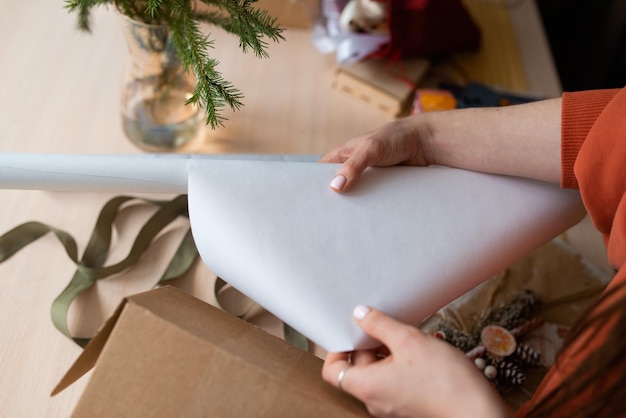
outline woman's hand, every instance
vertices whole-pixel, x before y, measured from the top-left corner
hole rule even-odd
[[[370,133],[352,139],[324,155],[319,162],[342,163],[330,185],[335,191],[344,191],[352,187],[366,168],[372,166],[382,167],[401,164],[423,166],[436,164],[482,172],[518,176],[559,183],[561,174],[560,123],[561,99],[552,99],[525,104],[491,108],[474,108],[425,113],[408,117],[389,123]]]
[[[417,117],[411,117],[389,123],[372,132],[352,139],[327,153],[321,158],[320,162],[337,163],[343,163],[330,185],[337,191],[344,191],[349,189],[367,167],[374,166],[381,167],[401,164],[426,166],[431,163],[425,145],[427,141],[423,126],[419,124]]]
[[[359,305],[354,312],[357,322],[369,335],[383,343],[384,348],[376,350],[360,350],[350,353],[329,353],[325,360],[322,373],[325,380],[335,386],[339,385],[338,377],[343,370],[341,389],[351,394],[365,403],[370,413],[378,417],[504,417],[512,415],[501,401],[495,391],[474,365],[462,352],[441,340],[424,334],[416,328],[399,322],[376,310]]]

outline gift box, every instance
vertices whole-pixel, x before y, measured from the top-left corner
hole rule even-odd
[[[416,85],[424,76],[429,67],[429,61],[424,59],[410,59],[393,62],[383,59],[369,59],[351,64],[339,66],[334,73],[333,87],[373,106],[395,117],[402,115],[410,106]]]
[[[271,16],[277,19],[278,23],[283,27],[301,29],[311,29],[318,19],[320,12],[320,0],[259,0],[254,6],[268,11]]]
[[[126,298],[85,349],[54,390],[53,396],[94,368],[87,385],[73,412],[72,417],[284,417],[369,417],[363,404],[323,381],[321,377],[322,360],[289,344],[283,340],[173,287],[168,286]]]

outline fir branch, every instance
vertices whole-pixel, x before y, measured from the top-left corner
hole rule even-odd
[[[251,48],[258,58],[267,58],[268,56],[266,49],[268,45],[263,39],[264,36],[275,42],[285,39],[282,34],[282,28],[278,27],[276,19],[271,17],[265,10],[258,9],[251,6],[256,0],[201,0],[207,4],[211,4],[227,12],[230,17],[230,24],[222,26],[226,30],[239,36],[241,49],[245,53]]]
[[[282,29],[266,11],[253,7],[254,0],[200,0],[205,4],[214,6],[221,12],[207,11],[196,11],[192,0],[65,0],[65,7],[72,13],[77,13],[77,27],[88,32],[91,28],[90,13],[94,7],[110,4],[129,18],[149,24],[166,25],[171,34],[175,51],[185,70],[191,69],[197,77],[197,83],[192,96],[186,103],[200,106],[206,111],[206,123],[213,128],[221,126],[226,119],[220,114],[222,107],[229,106],[234,112],[242,106],[243,95],[216,70],[217,61],[209,57],[208,50],[214,47],[212,40],[200,31],[198,24],[202,22],[217,26],[239,37],[240,47],[244,53],[251,49],[259,59],[268,57],[266,38],[274,42],[284,40]]]
[[[154,4],[154,0],[108,0],[112,2],[121,13],[130,18],[148,24],[158,25],[167,23],[165,19],[161,16],[165,16],[169,12],[163,9],[159,15],[156,14],[159,8]],[[154,15],[150,13],[151,9],[156,13]]]
[[[223,125],[225,118],[220,115],[221,108],[227,105],[233,110],[237,110],[244,104],[240,101],[243,97],[232,84],[224,80],[221,74],[215,70],[218,62],[208,56],[207,50],[213,47],[213,42],[206,36],[202,34],[193,16],[193,12],[187,3],[178,2],[173,10],[176,16],[171,22],[172,37],[175,48],[185,69],[192,68],[197,77],[197,83],[192,96],[187,100],[187,104],[196,104],[204,108],[207,114],[206,124],[210,124],[212,128]]]
[[[146,11],[150,16],[154,18],[157,14],[162,5],[162,0],[147,0],[146,9]]]
[[[66,0],[65,4],[65,8],[71,13],[78,13],[77,22],[77,28],[83,31],[90,32],[91,30],[91,15],[90,13],[91,9],[97,6],[105,4],[110,2],[110,0]]]

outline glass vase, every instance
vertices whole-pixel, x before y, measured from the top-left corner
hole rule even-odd
[[[123,128],[127,136],[133,144],[146,151],[157,152],[173,151],[195,138],[200,128],[202,117],[197,106],[184,104],[192,96],[196,83],[195,76],[189,71],[184,71],[181,63],[175,53],[169,30],[166,26],[145,24],[122,15],[124,33],[129,53],[123,84],[121,98],[121,108]]]

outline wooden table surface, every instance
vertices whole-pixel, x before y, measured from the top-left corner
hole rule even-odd
[[[93,33],[87,34],[75,30],[75,16],[69,15],[61,0],[0,0],[0,151],[85,154],[141,154],[126,138],[121,127],[119,94],[126,57],[126,49],[118,17],[112,10],[102,9],[94,15]],[[216,48],[213,55],[221,61],[220,71],[243,92],[245,107],[235,114],[229,113],[225,128],[203,131],[200,139],[181,151],[203,153],[275,153],[320,154],[353,136],[375,128],[390,120],[390,116],[330,87],[336,59],[331,55],[320,55],[311,44],[309,32],[293,29],[286,32],[287,41],[270,47],[270,59],[262,60],[239,53],[237,39],[213,29]],[[83,391],[88,375],[55,397],[49,396],[51,390],[82,350],[54,328],[50,319],[50,305],[72,276],[74,267],[55,238],[47,234],[0,266],[0,417],[67,417]],[[0,234],[25,221],[37,220],[68,231],[76,237],[80,250],[84,249],[99,210],[114,194],[0,190]],[[76,335],[91,336],[124,296],[149,289],[164,266],[165,255],[170,254],[186,225],[182,222],[158,241],[146,257],[150,262],[141,264],[122,276],[100,282],[72,305],[70,312],[70,328]],[[558,81],[532,1],[526,1],[512,12],[513,23],[519,34],[530,90],[549,96],[559,95]],[[211,287],[213,274],[199,264],[189,276],[178,281],[176,285],[204,300],[212,300]],[[140,227],[134,217],[120,222],[111,260],[119,260],[128,250],[128,238]],[[134,215],[147,217],[151,209],[139,208]]]

